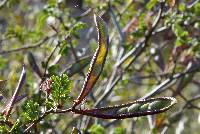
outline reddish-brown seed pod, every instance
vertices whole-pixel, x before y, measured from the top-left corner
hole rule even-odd
[[[89,109],[79,110],[81,109],[73,109],[73,112],[84,115],[92,116],[94,117],[108,119],[122,119],[127,118],[138,117],[143,116],[156,114],[164,112],[171,108],[172,106],[176,104],[176,99],[172,97],[161,97],[159,98],[154,98],[142,100],[138,100],[133,102],[127,103],[125,104],[112,106],[99,108]],[[149,104],[151,104],[155,102],[156,100],[156,103],[163,104],[162,107],[159,105],[157,108],[154,104],[154,108],[153,109],[149,108]],[[132,104],[139,104],[138,110],[130,110],[130,107],[134,105]]]
[[[88,72],[82,88],[81,92],[76,100],[74,100],[74,107],[80,104],[83,100],[89,93],[95,84],[99,77],[103,69],[107,54],[108,50],[108,34],[106,25],[102,18],[96,15],[94,15],[95,23],[97,28],[98,34],[98,46],[94,55],[91,61],[89,70]]]

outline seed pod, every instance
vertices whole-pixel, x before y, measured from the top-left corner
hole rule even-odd
[[[126,107],[122,108],[117,111],[117,114],[122,114],[127,112],[128,108]]]
[[[143,100],[139,100],[132,102],[119,105],[117,105],[105,107],[90,109],[83,109],[85,110],[77,109],[73,109],[72,113],[73,112],[77,114],[85,115],[94,117],[98,118],[109,119],[121,119],[137,117],[149,115],[152,115],[164,112],[171,108],[172,106],[176,104],[176,99],[172,97],[161,97],[159,98],[152,98]],[[158,109],[154,110],[149,109],[149,105],[153,102],[156,102],[154,101],[168,102],[169,105],[165,105],[162,109]]]
[[[141,105],[142,104],[136,103],[134,104],[133,104],[128,108],[128,112],[140,111],[139,110],[139,109]]]
[[[141,111],[147,111],[149,106],[149,103],[142,105],[139,109],[139,111],[143,112]]]
[[[96,83],[99,78],[104,67],[104,63],[105,63],[108,51],[109,41],[107,25],[106,24],[102,18],[98,16],[94,15],[95,21],[97,27],[98,33],[98,46],[96,50],[90,63],[89,71],[88,72],[81,90],[81,92],[77,98],[74,102],[73,106],[74,108],[82,102],[92,89]]]
[[[167,106],[167,104],[168,106],[170,102],[166,101],[161,101],[157,100],[159,101],[155,101],[149,104],[149,109],[153,110],[160,109],[161,109]]]

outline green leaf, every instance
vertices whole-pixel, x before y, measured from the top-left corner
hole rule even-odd
[[[9,133],[9,132],[8,128],[4,125],[0,125],[0,132],[1,134],[5,133]]]
[[[55,6],[57,4],[57,0],[48,0],[48,5]]]
[[[104,128],[100,125],[99,124],[95,124],[93,125],[92,125],[88,132],[91,134],[105,134],[106,132]]]
[[[1,60],[0,65],[0,69],[2,70],[6,68],[8,64],[8,60],[2,56],[0,54],[0,62]]]
[[[87,24],[82,22],[80,22],[76,23],[70,30],[69,33],[77,37],[79,37],[78,32],[78,31],[86,28],[87,26]]]
[[[126,130],[125,129],[121,127],[117,127],[116,129],[115,127],[113,134],[125,134],[126,132]]]
[[[148,10],[152,10],[153,6],[154,8],[156,4],[157,4],[158,0],[151,0],[147,3],[146,7]]]
[[[186,4],[185,3],[181,3],[178,5],[178,9],[183,12],[186,10]]]
[[[148,28],[146,23],[145,22],[145,14],[141,14],[139,18],[139,27],[138,25],[137,30],[133,31],[132,34],[133,36],[137,38],[142,37],[143,37],[147,29]]]
[[[64,40],[61,44],[61,45],[60,49],[59,54],[63,55],[67,55],[68,53],[69,47],[67,46],[67,42],[65,41]]]
[[[23,107],[22,107],[24,111],[23,115],[28,121],[32,121],[37,119],[39,116],[39,105],[36,101],[30,100],[28,100]]]
[[[172,27],[172,29],[176,35],[178,37],[183,38],[188,36],[188,32],[183,29],[179,24],[174,24]]]
[[[41,31],[45,24],[46,24],[46,20],[48,16],[49,15],[45,12],[44,11],[40,12],[37,16],[38,16],[37,19],[36,23],[35,28],[37,32]]]
[[[196,15],[196,16],[200,16],[200,3],[198,1],[198,3],[194,5],[193,10]]]
[[[23,132],[20,127],[21,123],[18,118],[17,120],[12,127],[9,132],[12,133],[18,134],[23,133]]]
[[[67,75],[65,74],[60,75],[62,76],[56,76],[54,75],[49,78],[52,80],[51,89],[51,93],[53,101],[58,105],[61,105],[59,106],[63,105],[63,103],[67,101],[67,99],[68,101],[70,97],[69,96],[71,89],[71,81],[69,80]]]
[[[187,31],[181,27],[178,23],[176,23],[172,25],[172,29],[177,37],[176,41],[176,45],[178,46],[191,43],[192,40],[190,36],[189,38],[189,34],[188,31]]]

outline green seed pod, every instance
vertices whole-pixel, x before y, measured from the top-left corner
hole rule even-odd
[[[119,109],[117,112],[117,114],[122,114],[126,113],[128,109],[126,108],[128,107],[126,107]]]
[[[139,109],[141,105],[142,104],[136,103],[134,104],[133,104],[128,108],[128,112],[132,112],[139,111]]]
[[[162,101],[155,101],[149,104],[149,109],[154,110],[158,110],[163,108],[167,105]]]
[[[139,109],[139,111],[147,111],[149,106],[149,103],[142,105]]]

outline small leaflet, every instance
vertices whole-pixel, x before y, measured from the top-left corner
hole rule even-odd
[[[79,110],[81,109],[74,109],[74,112],[77,113],[84,115],[92,116],[97,118],[112,119],[122,119],[127,118],[138,117],[143,116],[156,114],[164,112],[171,108],[175,103],[176,105],[176,99],[172,97],[161,97],[159,98],[152,98],[144,100],[139,100],[132,102],[120,105],[105,107],[101,108],[89,109]]]
[[[94,54],[90,64],[89,70],[88,72],[85,80],[80,94],[76,100],[74,100],[74,107],[80,104],[82,101],[89,93],[95,84],[99,77],[103,69],[107,54],[108,50],[108,33],[106,25],[102,18],[97,15],[94,15],[94,18],[98,33],[98,46],[96,50],[95,54]]]

